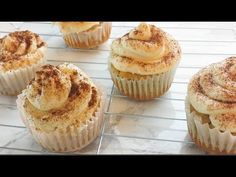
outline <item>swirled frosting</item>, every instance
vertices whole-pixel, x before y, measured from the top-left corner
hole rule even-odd
[[[0,71],[7,71],[12,70],[31,65],[38,62],[44,55],[44,51],[46,47],[46,45],[44,41],[36,34],[29,31],[19,31],[11,33],[0,39]]]
[[[168,34],[153,25],[149,25],[145,23],[141,23],[140,25],[126,34],[124,36],[113,41],[111,47],[111,54],[110,61],[115,68],[120,71],[143,75],[148,75],[161,73],[167,71],[175,64],[179,61],[181,52],[180,47],[177,41],[175,40]]]
[[[220,130],[225,131],[226,129],[232,132],[236,133],[236,57],[231,57],[219,63],[212,64],[208,67],[204,68],[195,75],[194,75],[189,84],[188,89],[188,94],[189,100],[194,109],[201,113],[209,115],[210,120],[215,127],[219,127]]]
[[[69,95],[71,87],[71,83],[70,78],[69,76],[65,74],[55,67],[50,65],[44,65],[41,71],[36,72],[35,81],[30,85],[29,86],[27,92],[27,97],[31,104],[36,108],[43,111],[47,111],[52,109],[59,108],[65,103]]]
[[[96,87],[88,76],[82,71],[74,65],[70,64],[62,64],[57,66],[47,65],[43,66],[36,74],[35,79],[28,86],[23,92],[24,96],[24,107],[27,113],[31,116],[34,123],[37,128],[46,131],[52,131],[58,128],[65,128],[71,125],[78,125],[92,116],[97,109],[99,105],[101,100],[101,96],[100,92]]]
[[[65,34],[70,33],[79,33],[85,31],[86,31],[95,27],[99,25],[101,23],[99,22],[57,22],[57,24],[60,28],[61,32]]]

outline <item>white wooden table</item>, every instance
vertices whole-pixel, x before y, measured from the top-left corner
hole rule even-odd
[[[123,35],[138,24],[138,22],[113,22],[112,32],[109,40],[104,44],[96,49],[88,50],[71,49],[66,46],[57,27],[48,22],[5,22],[0,24],[0,33],[1,37],[6,34],[18,30],[30,30],[42,36],[48,45],[47,58],[49,63],[54,64],[58,64],[62,62],[72,62],[82,69],[95,80],[107,88],[107,97],[108,103],[104,113],[105,119],[101,135],[90,145],[80,152],[75,152],[75,154],[158,154],[204,154],[204,152],[198,150],[188,135],[184,107],[184,99],[186,94],[187,84],[191,76],[201,68],[211,63],[219,61],[236,54],[236,23],[213,23],[207,22],[203,23],[197,22],[150,22],[162,28],[174,36],[180,43],[183,53],[182,59],[178,69],[173,83],[169,91],[161,98],[146,102],[139,102],[130,100],[120,94],[114,86],[110,78],[107,68],[107,63],[110,47],[112,40]],[[45,150],[35,142],[23,124],[19,116],[15,103],[16,97],[0,96],[0,154],[46,154],[50,153]]]

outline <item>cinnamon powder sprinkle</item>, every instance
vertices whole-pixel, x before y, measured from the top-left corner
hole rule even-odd
[[[12,48],[11,50],[6,52],[2,52],[0,55],[0,61],[4,62],[8,62],[12,60],[20,60],[22,55],[28,54],[27,53],[29,49],[32,44],[33,40],[32,41],[33,37],[35,37],[37,41],[37,48],[39,48],[47,44],[40,39],[39,35],[36,34],[27,30],[25,31],[18,31],[10,33],[9,34],[10,37],[14,38],[15,42],[13,43],[12,44]],[[24,53],[20,55],[14,53],[18,50],[17,49],[21,43],[25,43],[26,45],[26,47]],[[7,36],[2,37],[4,38],[0,38],[0,42],[1,44],[6,37]]]
[[[71,88],[69,96],[69,100],[71,101],[73,100],[86,90],[89,90],[90,89],[90,85],[88,83],[84,82],[77,83],[73,82]]]
[[[92,95],[90,100],[88,104],[89,107],[92,107],[97,101],[97,92],[95,88],[93,86],[92,88]]]

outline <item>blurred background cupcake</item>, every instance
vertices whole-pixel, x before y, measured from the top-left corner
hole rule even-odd
[[[118,90],[123,94],[131,98],[139,100],[149,100],[160,96],[167,92],[170,87],[174,77],[175,72],[181,56],[181,50],[178,42],[174,39],[168,34],[153,25],[150,25],[145,23],[141,23],[140,25],[123,36],[123,37],[116,39],[112,42],[110,58],[108,62],[109,71],[110,71],[112,79]]]
[[[215,63],[201,70],[193,76],[189,83],[187,95],[186,100],[186,110],[187,122],[189,133],[192,139],[197,145],[199,147],[205,151],[212,154],[236,154],[236,57],[231,57],[219,63]]]
[[[79,150],[91,143],[99,134],[103,118],[103,107],[106,94],[99,88],[92,81],[86,74],[73,64],[62,64],[57,66],[47,65],[42,66],[40,70],[36,72],[36,77],[18,97],[17,102],[17,106],[23,121],[37,142],[50,151],[61,152],[70,152]]]
[[[58,25],[63,36],[65,42],[69,47],[76,48],[80,48],[85,49],[94,48],[107,41],[109,38],[111,32],[111,28],[112,28],[111,22],[57,22],[56,24]]]
[[[0,39],[0,94],[7,95],[16,95],[20,93],[27,85],[34,76],[36,70],[45,63],[45,57],[46,44],[39,35],[29,31],[16,31],[9,34]]]

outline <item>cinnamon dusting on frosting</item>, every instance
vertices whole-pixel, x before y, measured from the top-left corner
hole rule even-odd
[[[2,38],[1,37],[0,44],[0,71],[6,72],[6,71],[15,69],[36,63],[41,59],[43,58],[46,45],[44,41],[36,34],[29,31],[15,31],[17,32],[10,33]]]
[[[133,30],[128,34],[129,36],[129,38],[134,39],[146,41],[148,41],[152,36],[149,25],[145,24],[146,23],[141,23],[138,27]]]
[[[209,115],[212,125],[223,131],[228,130],[233,133],[236,133],[236,79],[235,77],[236,57],[230,57],[221,62],[213,64],[201,70],[196,74],[192,78],[189,84],[188,89],[188,98],[191,104],[197,112]]]
[[[175,40],[168,34],[153,25],[149,25],[142,22],[138,27],[126,34],[124,36],[113,41],[111,47],[111,56],[109,62],[118,70],[124,72],[128,72],[134,74],[147,75],[158,74],[167,71],[179,62],[181,53],[180,47],[177,41]]]
[[[94,105],[97,101],[97,91],[94,86],[93,88],[92,86],[92,94],[91,99],[88,104],[89,107],[95,106]]]
[[[73,124],[77,125],[81,123],[92,116],[97,109],[100,103],[100,98],[99,91],[88,76],[82,71],[74,65],[65,63],[57,66],[50,65],[46,65],[42,67],[36,74],[35,78],[23,93],[25,96],[25,102],[24,107],[27,113],[31,115],[32,119],[39,130],[42,129],[46,131],[51,131],[56,129],[62,127],[68,126]]]

